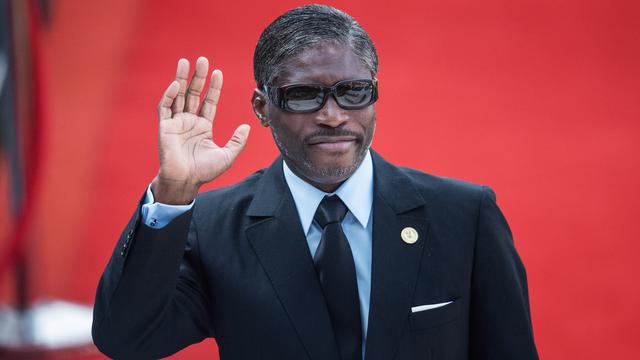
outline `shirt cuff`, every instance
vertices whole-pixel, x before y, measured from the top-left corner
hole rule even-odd
[[[144,201],[141,210],[142,220],[144,224],[150,227],[158,229],[162,228],[172,221],[174,219],[192,208],[195,202],[195,198],[189,205],[171,205],[155,202],[153,194],[151,190],[151,183],[147,189]]]

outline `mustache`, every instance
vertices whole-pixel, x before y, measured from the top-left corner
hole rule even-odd
[[[308,135],[303,139],[305,143],[309,143],[318,137],[328,137],[345,136],[349,136],[353,137],[358,141],[362,141],[364,135],[356,132],[344,129],[335,129],[337,128],[330,129],[326,128],[324,129],[319,129]]]

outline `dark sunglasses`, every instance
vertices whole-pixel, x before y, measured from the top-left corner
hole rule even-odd
[[[344,109],[351,110],[362,109],[376,102],[378,98],[378,87],[376,79],[359,79],[355,80],[346,80],[340,81],[329,87],[320,85],[304,84],[295,84],[278,87],[271,87],[265,86],[266,91],[273,104],[286,111],[296,113],[307,113],[314,112],[320,109],[325,105],[328,95],[331,94],[339,106]]]

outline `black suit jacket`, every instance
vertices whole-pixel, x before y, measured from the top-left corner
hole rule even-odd
[[[293,200],[283,175],[281,158],[268,168],[257,172],[238,184],[201,194],[192,209],[158,231],[141,224],[138,208],[119,240],[98,286],[94,312],[93,339],[100,350],[114,358],[156,358],[166,356],[207,337],[216,337],[221,359],[338,359],[338,351],[322,292]],[[426,174],[412,169],[396,167],[372,152],[374,168],[372,282],[366,360],[419,359],[537,359],[531,325],[525,271],[514,247],[509,228],[495,202],[495,195],[489,188]],[[420,239],[414,244],[405,244],[400,235],[402,229],[410,226],[417,230]],[[450,305],[412,314],[411,307],[453,301]]]

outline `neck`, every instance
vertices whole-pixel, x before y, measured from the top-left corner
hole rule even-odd
[[[333,193],[344,181],[334,184],[324,184],[316,183],[307,179],[303,179],[313,186],[322,191],[328,193]]]

